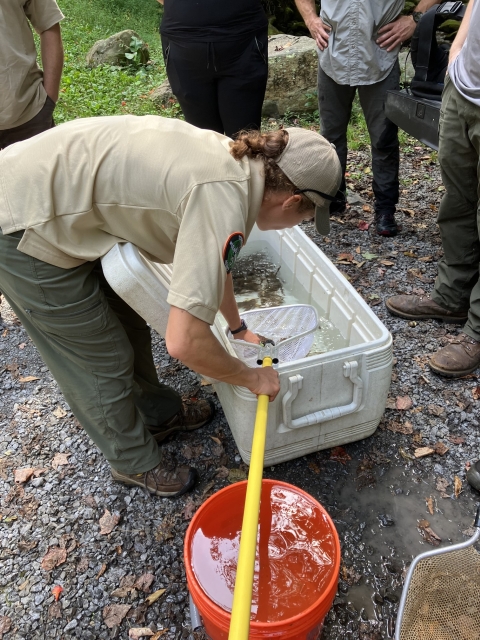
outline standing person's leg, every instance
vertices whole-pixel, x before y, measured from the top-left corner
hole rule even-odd
[[[173,389],[161,383],[158,379],[152,353],[151,332],[145,320],[140,316],[123,300],[115,293],[106,280],[99,263],[94,271],[99,280],[100,286],[110,307],[120,321],[124,330],[133,349],[134,359],[133,366],[134,374],[133,396],[135,404],[143,421],[157,442],[161,442],[169,435],[174,432],[195,430],[206,424],[213,417],[214,407],[209,401],[199,398],[182,400],[181,396]]]
[[[395,219],[395,209],[399,196],[399,154],[398,127],[391,122],[385,115],[385,104],[388,90],[399,89],[400,68],[397,61],[388,76],[380,82],[359,87],[359,98],[365,117],[371,141],[372,157],[373,187],[375,198],[375,217],[377,234],[388,236],[394,236],[399,232]]]
[[[268,76],[268,32],[257,33],[254,38],[243,42],[217,43],[213,45],[216,64],[218,71],[217,75],[218,107],[225,134],[230,137],[234,137],[240,131],[244,129],[260,129],[262,108]]]
[[[346,189],[345,176],[347,157],[347,130],[356,89],[348,85],[339,85],[322,70],[319,65],[318,78],[318,92],[321,133],[329,142],[334,144],[342,167],[342,181],[339,190],[345,195]],[[331,212],[340,212],[345,209],[345,205],[331,204]]]
[[[203,129],[210,129],[223,134],[223,125],[218,109],[217,86],[215,75],[214,63],[212,59],[211,44],[200,42],[174,42],[162,36],[162,47],[167,75],[173,92],[181,106],[186,122]]]
[[[135,408],[133,394],[133,351],[126,334],[119,321],[108,305],[93,271],[94,263],[87,263],[73,269],[61,269],[26,255],[16,249],[22,232],[6,236],[0,235],[0,284],[7,300],[20,319],[58,383],[70,407],[82,426],[111,464],[113,477],[129,484],[144,485],[159,495],[177,495],[191,488],[195,481],[196,471],[185,467],[178,467],[173,475],[161,457],[158,447]]]

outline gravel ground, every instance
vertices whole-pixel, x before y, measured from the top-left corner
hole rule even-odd
[[[129,489],[111,480],[108,465],[79,426],[35,348],[6,304],[2,305],[0,416],[2,427],[0,434],[0,639],[127,638],[129,628],[145,627],[166,640],[201,637],[191,631],[182,554],[183,535],[196,508],[213,492],[246,473],[220,407],[212,424],[197,432],[175,437],[165,447],[181,461],[192,463],[200,470],[202,482],[191,495],[176,500],[150,499],[139,489]],[[431,289],[441,248],[435,219],[442,188],[435,156],[421,147],[411,147],[402,153],[401,235],[394,239],[382,239],[366,228],[373,217],[368,153],[358,151],[350,156],[351,207],[345,216],[334,222],[331,237],[322,240],[307,224],[305,229],[356,287],[393,334],[395,363],[389,404],[378,430],[370,439],[330,451],[324,451],[265,470],[265,475],[298,485],[320,500],[333,516],[341,538],[343,560],[339,592],[326,623],[323,640],[343,638],[374,640],[393,637],[394,622],[405,568],[415,554],[432,547],[428,544],[463,540],[470,532],[478,495],[465,484],[465,465],[479,457],[479,384],[476,374],[452,382],[433,375],[426,365],[427,356],[459,332],[458,327],[432,322],[414,324],[389,316],[382,303],[387,296],[404,292],[420,293]],[[160,378],[182,392],[209,395],[219,404],[210,386],[201,386],[196,376],[168,356],[162,339],[155,335],[153,348]],[[436,452],[417,460],[413,454],[418,447],[432,447]],[[52,588],[62,587],[58,602]],[[26,468],[23,478],[14,472]]]

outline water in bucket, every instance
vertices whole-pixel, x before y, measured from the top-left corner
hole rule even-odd
[[[263,480],[259,533],[251,614],[251,638],[256,637],[256,629],[264,637],[263,627],[285,629],[286,638],[307,637],[308,633],[296,635],[304,623],[307,628],[321,630],[321,625],[335,595],[340,561],[338,536],[328,514],[311,496],[288,484],[270,480]],[[191,593],[203,616],[207,629],[210,623],[219,633],[210,633],[210,638],[222,640],[226,635],[233,597],[246,483],[239,483],[222,490],[203,505],[192,522],[186,537],[187,576]]]

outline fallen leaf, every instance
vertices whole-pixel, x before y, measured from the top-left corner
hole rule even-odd
[[[446,491],[447,487],[451,485],[449,484],[452,484],[445,479],[446,478],[438,477],[436,481],[436,488],[440,493],[442,498],[450,498],[450,496]]]
[[[433,257],[431,256],[426,256],[418,258],[419,261],[423,262],[428,263],[433,261]]]
[[[457,476],[455,474],[454,479],[454,494],[456,499],[458,498],[462,490],[462,483],[461,479]]]
[[[396,403],[395,398],[391,397],[389,397],[387,398],[386,407],[388,409],[395,409],[396,407]]]
[[[132,587],[120,587],[112,591],[110,595],[113,597],[122,598],[127,597],[130,592],[132,591]]]
[[[217,469],[216,470],[216,477],[220,479],[224,479],[228,477],[229,475],[229,470],[227,467],[223,466],[222,466]]]
[[[390,421],[386,426],[387,429],[395,433],[409,434],[413,434],[413,426],[410,422],[406,421],[405,423],[401,423],[396,421]]]
[[[426,500],[427,507],[431,515],[434,515],[434,499],[431,495],[428,499],[427,497]]]
[[[378,257],[378,255],[370,252],[364,252],[366,253],[362,253],[362,257],[366,260],[372,260]]]
[[[452,444],[457,445],[465,443],[465,438],[460,436],[449,435],[448,439]]]
[[[110,534],[115,527],[118,523],[120,519],[120,515],[115,513],[111,514],[109,510],[105,509],[104,515],[100,518],[99,522],[100,526],[100,534],[105,535]]]
[[[99,579],[105,572],[107,568],[107,564],[105,563],[104,562],[101,566],[101,567],[96,576],[96,579]]]
[[[436,451],[435,450],[429,447],[420,447],[415,450],[414,453],[415,458],[419,458],[427,456],[432,454]]]
[[[96,509],[98,505],[95,499],[91,494],[86,494],[88,495],[84,496],[82,500],[85,505],[93,509]]]
[[[479,386],[472,388],[472,395],[475,401],[480,399],[480,386]]]
[[[149,606],[158,600],[166,591],[166,589],[159,589],[151,594],[145,599],[145,603]]]
[[[341,253],[337,256],[337,260],[341,261],[352,262],[354,258],[353,254],[349,253]]]
[[[60,602],[54,602],[49,606],[48,611],[48,620],[54,619],[58,619],[62,618],[62,603]]]
[[[131,604],[114,604],[112,605],[108,605],[103,608],[103,619],[106,626],[111,629],[116,626],[119,626],[127,614],[131,607]]]
[[[414,252],[410,251],[404,251],[404,255],[407,257],[416,258],[418,257]]]
[[[435,446],[435,453],[442,456],[450,449],[445,444],[441,442],[437,442]]]
[[[61,594],[63,591],[63,587],[59,585],[57,585],[53,587],[51,592],[53,595],[55,599],[55,601],[58,601],[60,598]]]
[[[33,476],[35,469],[33,468],[25,468],[21,469],[18,469],[14,471],[14,478],[16,483],[22,483],[26,482]]]
[[[66,549],[57,546],[49,548],[42,560],[41,565],[42,569],[49,571],[56,567],[65,562],[67,557],[67,553]]]
[[[398,396],[396,399],[396,409],[399,410],[407,410],[411,408],[413,404],[412,399],[408,396],[403,396],[405,397]]]
[[[393,266],[395,263],[391,261],[387,260],[380,260],[379,263],[385,266]]]
[[[228,478],[229,482],[233,483],[242,481],[247,479],[247,475],[245,471],[241,469],[237,468],[233,468],[229,470]]]
[[[351,460],[351,456],[348,454],[344,448],[339,446],[340,447],[335,447],[331,449],[330,456],[330,460],[339,462],[342,464],[346,464],[347,461]]]
[[[219,445],[223,445],[222,444],[221,440],[218,437],[212,436],[209,437],[217,444]]]
[[[370,206],[365,204],[365,205],[362,206],[362,209],[363,211],[368,213],[371,212],[371,208]]]
[[[83,573],[88,570],[89,566],[89,559],[87,556],[83,556],[78,563],[76,569],[78,573]]]
[[[156,577],[150,573],[144,573],[139,577],[133,585],[135,589],[148,593],[150,589],[150,587]]]
[[[54,416],[58,418],[62,418],[66,416],[67,414],[67,412],[60,406],[59,406],[52,412]]]
[[[0,616],[0,639],[3,638],[3,634],[8,632],[11,628],[11,618],[6,616]]]
[[[140,638],[147,637],[151,637],[155,634],[154,633],[150,628],[146,627],[141,627],[143,628],[130,628],[128,637],[133,640],[140,640]]]
[[[444,408],[438,405],[428,405],[427,408],[428,412],[433,415],[438,416],[442,415],[444,412]]]
[[[68,453],[56,453],[54,457],[51,462],[51,466],[55,469],[56,469],[60,466],[62,466],[68,464],[68,457],[72,454]]]
[[[310,461],[308,462],[308,466],[315,474],[319,474],[321,471],[320,467],[313,461]]]
[[[35,468],[34,471],[33,475],[36,477],[40,476],[43,473],[47,472],[49,470],[46,468]]]
[[[420,520],[418,523],[418,527],[425,541],[433,546],[437,546],[441,543],[441,539],[430,527],[428,521],[424,520]]]
[[[174,537],[175,517],[171,515],[167,515],[159,525],[156,530],[155,539],[159,542],[164,542]]]
[[[369,229],[370,224],[367,222],[362,220],[360,221],[359,221],[357,226],[359,230],[365,231]]]
[[[26,344],[27,343],[21,343],[18,345],[19,349],[23,350],[25,348]]]
[[[160,637],[164,635],[168,632],[168,629],[162,629],[158,631],[152,636],[151,640],[159,640]]]
[[[188,497],[184,506],[184,507],[181,512],[185,520],[190,520],[193,516],[197,508],[197,505],[191,497]]]
[[[38,380],[41,378],[34,376],[27,376],[25,377],[21,377],[18,379],[20,383],[25,383]]]
[[[38,542],[34,540],[28,541],[27,541],[22,540],[17,543],[17,545],[20,551],[27,552],[31,550],[37,546]]]

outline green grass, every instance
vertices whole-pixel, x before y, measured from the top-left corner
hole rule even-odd
[[[60,97],[55,113],[56,122],[60,123],[74,118],[131,113],[140,115],[159,113],[149,98],[149,92],[161,84],[165,77],[158,27],[160,19],[160,5],[154,0],[59,0],[60,7],[66,18],[61,24],[65,55],[65,64],[62,79]],[[151,63],[141,68],[104,66],[90,69],[86,66],[85,59],[87,53],[94,43],[124,29],[134,29],[149,46]],[[172,115],[169,109],[162,115]]]

